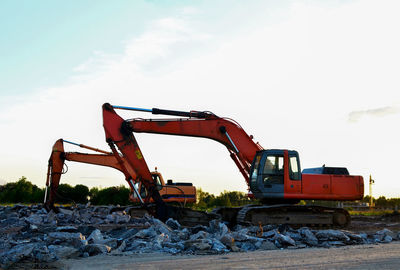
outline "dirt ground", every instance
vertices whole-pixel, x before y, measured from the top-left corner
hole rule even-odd
[[[395,232],[400,231],[400,215],[396,214],[397,215],[375,216],[352,216],[350,226],[347,227],[346,230],[354,232],[359,232],[372,233],[382,229],[386,228]]]
[[[58,266],[62,269],[94,269],[98,270],[105,269],[116,269],[120,270],[129,269],[226,269],[375,269],[399,269],[400,265],[400,242],[393,242],[388,244],[350,246],[326,249],[322,248],[313,248],[289,250],[259,251],[243,253],[231,253],[222,255],[190,256],[186,255],[182,256],[178,255],[158,254],[137,254],[126,256],[111,256],[103,255],[81,259],[67,260],[58,262]]]

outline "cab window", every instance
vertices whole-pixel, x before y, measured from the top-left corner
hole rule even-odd
[[[257,154],[257,157],[256,155],[254,162],[253,169],[250,179],[251,177],[251,182],[254,184],[257,180],[258,171],[261,157],[261,154]]]
[[[141,182],[140,186],[137,182],[137,185],[139,185],[139,193],[142,198],[145,198],[147,195],[147,191],[145,187]],[[135,195],[136,197],[136,194]]]
[[[283,179],[284,171],[284,157],[282,156],[276,155],[272,155],[267,157],[264,165],[263,171],[263,175],[264,185],[267,186],[274,184],[283,184],[284,178]]]
[[[268,156],[265,163],[263,173],[266,174],[283,174],[283,168],[284,160],[283,156]]]
[[[154,183],[158,186],[161,186],[162,185],[159,177],[157,174],[153,174],[155,175],[152,175]]]
[[[289,162],[289,175],[291,180],[299,180],[301,179],[299,170],[298,165],[298,160],[296,156],[292,156],[294,157],[290,157]]]

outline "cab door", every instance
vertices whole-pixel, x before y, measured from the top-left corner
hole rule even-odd
[[[285,164],[288,164],[288,166],[285,166],[284,195],[285,198],[291,198],[295,199],[300,198],[299,196],[302,192],[302,177],[300,171],[300,164],[298,152],[294,151],[284,150],[284,154]]]
[[[264,151],[259,170],[259,177],[258,181],[259,187],[262,191],[264,197],[277,198],[283,198],[284,188],[284,158],[283,151],[279,150],[267,150]]]

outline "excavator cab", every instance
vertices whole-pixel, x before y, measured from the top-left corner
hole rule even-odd
[[[158,191],[159,189],[159,191],[163,188],[163,184],[160,179],[161,175],[160,177],[160,173],[156,172],[152,172],[152,177]]]
[[[250,175],[250,188],[256,198],[263,199],[267,198],[273,200],[283,199],[284,197],[285,186],[287,186],[288,182],[297,181],[300,187],[301,178],[299,156],[297,151],[274,149],[269,150],[264,150],[258,151],[251,166]],[[293,187],[292,183],[288,183]],[[296,187],[293,191],[297,190]]]
[[[151,172],[151,174],[157,190],[160,191],[163,189],[163,184],[160,178],[161,177],[162,177],[159,172]],[[142,183],[138,182],[134,184],[137,190],[138,190],[141,197],[144,198],[148,195],[148,192],[145,187]],[[138,198],[136,194],[134,192],[132,195],[135,200],[138,200]]]

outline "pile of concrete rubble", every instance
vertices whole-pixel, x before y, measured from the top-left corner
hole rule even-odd
[[[105,206],[95,206],[59,207],[59,213],[49,212],[43,209],[41,205],[25,206],[19,204],[11,207],[0,207],[0,267],[6,268],[18,262],[47,263],[61,259],[94,256],[100,254],[106,254],[119,256],[140,253],[163,252],[173,254],[217,254],[231,252],[244,252],[258,250],[267,250],[291,248],[326,247],[378,243],[388,243],[394,240],[400,240],[400,234],[385,229],[372,234],[361,233],[357,234],[342,230],[325,229],[321,230],[316,230],[305,227],[298,229],[293,229],[286,225],[246,226],[237,225],[230,230],[226,224],[218,220],[211,221],[208,226],[198,225],[190,228],[181,226],[177,221],[170,219],[164,223],[157,219],[147,215],[139,218],[134,218],[126,214],[128,209]]]

